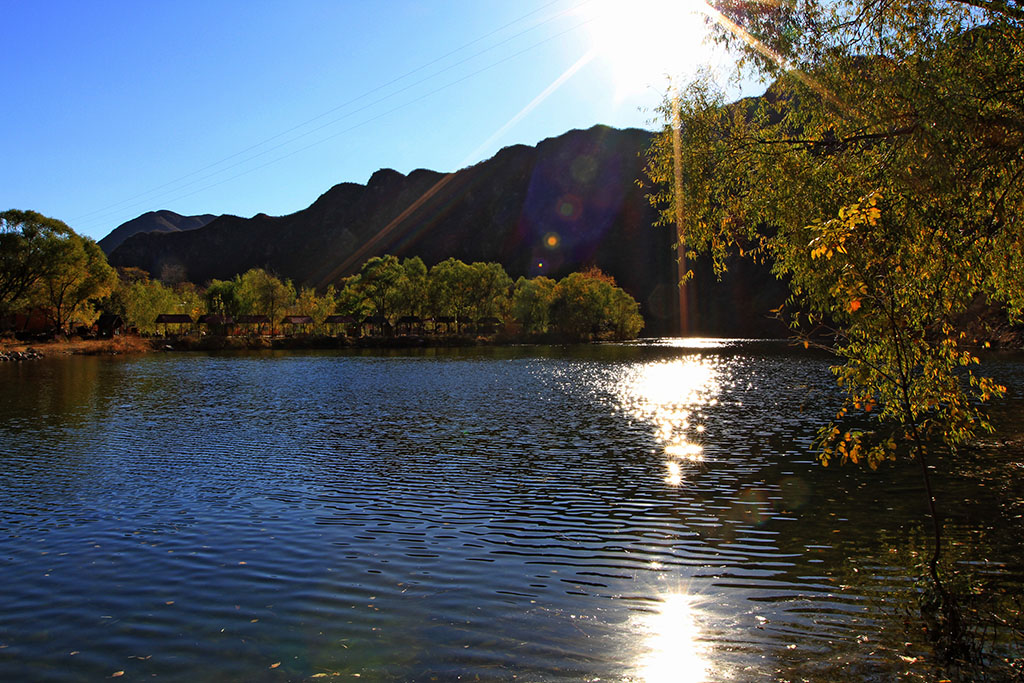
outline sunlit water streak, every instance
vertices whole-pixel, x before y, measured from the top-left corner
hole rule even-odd
[[[717,359],[691,356],[682,359],[648,363],[635,366],[622,373],[616,388],[620,398],[620,408],[638,418],[652,423],[655,438],[663,445],[666,473],[665,482],[676,487],[684,481],[682,463],[701,463],[703,459],[703,447],[698,441],[704,430],[704,411],[715,406],[720,389]]]
[[[198,680],[302,680],[320,673],[388,680],[471,679],[512,680],[658,679],[667,672],[688,672],[682,680],[832,679],[852,651],[861,665],[848,678],[892,678],[894,657],[882,646],[864,649],[885,633],[884,595],[906,581],[888,552],[913,541],[919,512],[913,471],[821,470],[807,451],[814,428],[834,406],[826,359],[807,358],[770,345],[665,342],[656,345],[335,355],[157,356],[128,361],[83,358],[0,366],[0,572],[0,680],[83,680],[113,675]],[[951,530],[970,541],[977,519],[1001,519],[986,490],[972,490]],[[1019,567],[1019,548],[985,537],[987,559]]]

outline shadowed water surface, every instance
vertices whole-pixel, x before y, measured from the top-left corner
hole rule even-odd
[[[0,678],[6,680],[161,679],[278,681],[360,676],[370,680],[637,680],[890,679],[902,674],[897,616],[885,597],[909,580],[898,558],[921,546],[923,501],[912,464],[869,470],[818,467],[808,450],[815,430],[835,412],[836,397],[826,359],[770,344],[667,341],[648,345],[426,351],[415,354],[158,355],[134,359],[71,358],[0,366]],[[999,579],[1019,588],[1022,551],[1016,534],[991,532],[1015,521],[998,488],[967,476],[942,478],[940,496],[958,501],[946,523],[950,534]],[[1020,443],[993,440],[976,457],[1021,460]],[[1024,384],[1021,363],[1003,359],[992,370],[1016,387]],[[1011,400],[1005,421],[1020,413]]]

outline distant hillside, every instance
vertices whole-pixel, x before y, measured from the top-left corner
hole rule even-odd
[[[122,224],[113,230],[106,236],[98,241],[98,245],[108,255],[128,238],[137,233],[186,231],[201,228],[217,217],[210,214],[195,216],[183,216],[168,210],[160,210],[146,213]]]
[[[636,180],[642,176],[643,152],[650,143],[650,132],[596,126],[586,131],[574,130],[531,146],[519,145],[503,149],[490,159],[450,174],[418,169],[407,175],[386,168],[373,174],[366,185],[344,182],[328,190],[309,207],[288,216],[218,217],[206,226],[186,232],[138,233],[110,252],[112,265],[141,267],[158,277],[168,268],[181,269],[196,283],[229,278],[252,267],[262,267],[302,284],[322,287],[356,271],[367,258],[385,253],[422,257],[428,266],[450,257],[470,261],[499,261],[513,278],[542,274],[557,278],[590,265],[598,265],[639,301],[647,324],[644,334],[672,334],[680,331],[678,279],[673,229],[653,226],[656,216]],[[785,332],[766,319],[767,311],[781,303],[785,294],[766,270],[746,263],[720,282],[698,261],[692,287],[688,332],[740,336],[764,336]]]

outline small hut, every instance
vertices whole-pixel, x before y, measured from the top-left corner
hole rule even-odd
[[[111,338],[124,334],[126,330],[126,323],[120,315],[105,313],[100,315],[96,323],[96,327],[97,335],[102,338]]]
[[[289,329],[284,326],[290,326],[291,334],[295,334],[297,328],[299,333],[308,334],[310,329],[314,322],[311,316],[304,315],[286,315],[282,320],[282,329]]]
[[[337,334],[337,330],[336,326],[340,325],[343,326],[343,330],[346,334],[350,333],[357,324],[357,320],[352,315],[329,315],[325,320],[325,324],[331,326],[332,334]]]
[[[270,319],[267,315],[257,314],[238,315],[237,323],[246,327],[247,331],[252,334],[263,335],[263,326],[270,323]]]
[[[160,314],[155,318],[155,323],[164,325],[164,337],[169,336],[168,326],[172,324],[178,325],[178,335],[182,334],[185,325],[191,326],[193,322],[192,318],[185,314]]]

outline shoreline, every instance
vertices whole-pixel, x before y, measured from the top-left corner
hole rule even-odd
[[[317,336],[301,337],[242,337],[206,336],[199,338],[192,336],[172,338],[146,338],[134,336],[122,336],[111,339],[71,339],[41,342],[0,341],[0,361],[20,361],[52,357],[79,355],[137,355],[158,352],[219,351],[297,350],[378,348],[385,349],[450,348],[523,344],[552,344],[577,343],[578,341],[547,335],[520,336],[500,335],[485,337],[465,335],[448,336],[344,337]]]
[[[110,339],[69,339],[40,342],[25,342],[8,339],[0,340],[0,363],[25,361],[79,355],[96,356],[141,355],[149,353],[296,350],[367,349],[413,349],[540,345],[591,344],[612,341],[629,341],[604,339],[584,340],[570,339],[551,334],[535,335],[499,335],[480,337],[469,335],[436,336],[356,337],[306,336],[286,337],[255,337],[191,336],[164,338],[146,338],[135,336],[121,336]],[[971,346],[970,350],[983,356],[1006,353],[1017,354],[1024,351],[1024,345],[996,343],[987,348],[980,345]]]
[[[0,341],[0,360],[15,361],[59,356],[82,355],[113,355],[147,353],[156,350],[152,340],[138,337],[118,337],[113,339],[75,339],[40,342],[25,342],[8,340]]]

